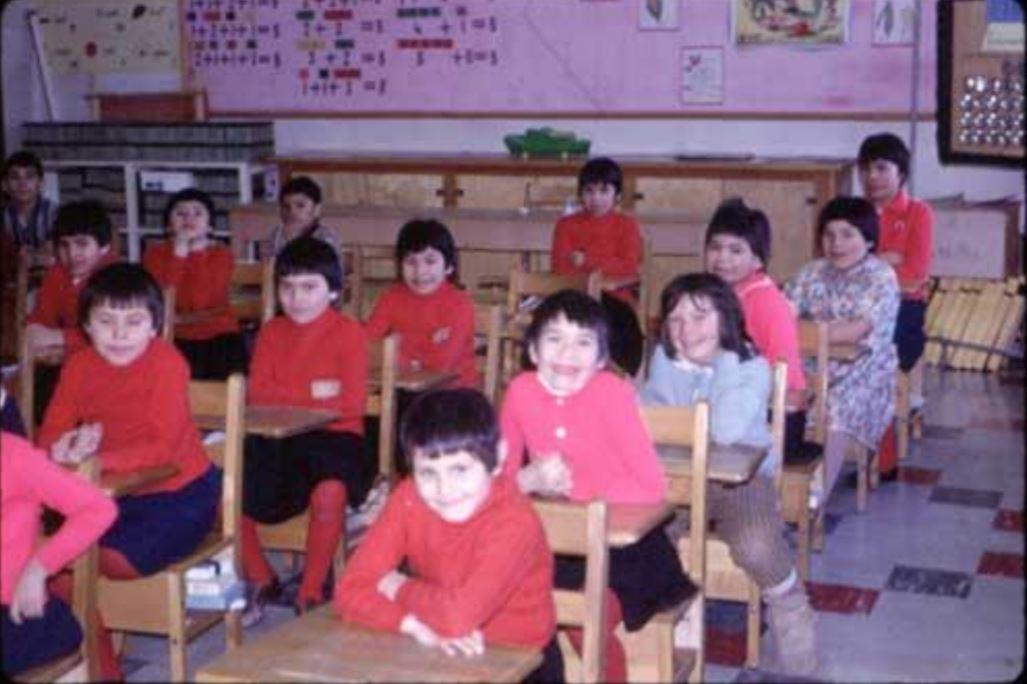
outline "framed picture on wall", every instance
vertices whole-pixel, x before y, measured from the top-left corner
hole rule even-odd
[[[724,97],[724,52],[722,47],[713,46],[709,47],[687,47],[681,50],[681,99],[684,104],[722,104]]]
[[[679,26],[679,8],[681,0],[637,0],[638,8],[639,30],[677,30]]]
[[[873,45],[912,45],[914,36],[914,25],[916,10],[914,4],[917,0],[875,0],[873,18]]]
[[[732,32],[735,43],[741,45],[776,44],[840,44],[846,42],[848,31],[850,0],[732,0]]]

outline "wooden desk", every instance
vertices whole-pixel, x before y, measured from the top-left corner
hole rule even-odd
[[[326,605],[226,653],[196,672],[196,682],[298,681],[380,682],[520,682],[541,663],[541,654],[536,650],[489,646],[481,657],[449,657],[439,649],[424,647],[409,636],[368,630],[344,623],[331,612],[331,607]]]
[[[711,444],[709,452],[708,469],[708,479],[715,482],[738,485],[748,481],[753,476],[767,454],[766,449],[735,445],[729,447]],[[668,482],[668,497],[673,501],[687,501],[690,495],[691,458],[689,449],[658,446],[658,452],[665,469]]]
[[[333,411],[286,406],[256,406],[248,405],[245,410],[244,425],[247,434],[276,438],[284,438],[321,428],[339,419],[339,414]],[[224,425],[224,416],[194,415],[194,420],[198,428],[205,430],[215,430],[222,429]]]
[[[674,514],[675,506],[669,500],[655,505],[641,505],[613,504],[608,506],[608,526],[607,539],[610,547],[623,547],[637,542],[663,522]]]
[[[425,370],[401,372],[396,379],[396,388],[412,392],[420,392],[445,386],[456,380],[459,376],[457,372],[449,371],[442,372]],[[379,378],[376,374],[371,386],[375,387]]]
[[[828,355],[830,359],[841,361],[852,361],[869,352],[869,348],[864,345],[856,343],[829,343],[828,348]]]

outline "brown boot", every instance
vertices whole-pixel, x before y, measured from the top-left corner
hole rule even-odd
[[[804,676],[812,674],[817,669],[816,636],[816,617],[811,607],[802,582],[798,581],[788,590],[778,597],[766,596],[770,629],[776,640],[780,662],[786,674]]]

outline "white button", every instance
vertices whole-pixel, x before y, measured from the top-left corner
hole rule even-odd
[[[555,430],[555,435],[557,439],[565,439],[567,435],[567,431],[565,427],[559,425]]]

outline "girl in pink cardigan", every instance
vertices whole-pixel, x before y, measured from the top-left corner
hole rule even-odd
[[[506,392],[499,422],[508,449],[503,469],[525,493],[565,497],[573,501],[603,500],[616,504],[654,504],[664,500],[666,493],[665,475],[641,415],[634,386],[604,368],[608,358],[608,324],[601,304],[580,291],[566,290],[548,296],[536,309],[524,340],[531,369],[515,377]],[[641,628],[654,613],[681,602],[694,591],[663,528],[657,528],[637,543],[611,551],[609,585],[614,595],[609,597],[606,674],[612,682],[626,679],[624,651],[612,632],[622,618],[629,632]],[[555,583],[560,588],[580,588],[584,579],[584,562],[557,557]]]

